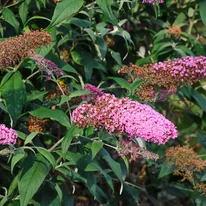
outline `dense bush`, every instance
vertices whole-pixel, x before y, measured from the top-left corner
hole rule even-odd
[[[180,1],[168,0],[164,1],[146,0],[141,1],[133,0],[99,0],[93,1],[85,0],[8,0],[0,2],[1,15],[0,24],[0,67],[1,71],[0,84],[0,168],[1,172],[0,183],[0,205],[17,206],[34,205],[38,206],[57,205],[193,205],[206,206],[206,160],[206,97],[205,79],[206,75],[206,0],[192,1]]]

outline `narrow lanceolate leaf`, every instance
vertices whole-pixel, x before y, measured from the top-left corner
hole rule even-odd
[[[113,12],[113,10],[111,6],[112,6],[113,2],[113,0],[98,0],[96,1],[99,6],[103,12],[103,13],[108,20],[115,25],[119,22],[118,21]]]
[[[206,0],[202,0],[199,4],[200,12],[200,14],[202,22],[206,25]]]
[[[19,149],[16,149],[15,153],[12,158],[11,163],[11,173],[13,173],[13,170],[15,166],[21,159],[25,157],[25,153],[23,149],[21,148],[17,148]]]
[[[56,110],[49,109],[44,107],[41,107],[37,109],[30,112],[29,112],[32,116],[42,118],[40,119],[49,118],[58,122],[62,125],[66,127],[68,127],[70,123],[69,124],[69,119],[68,117],[63,111],[59,110],[56,109]]]
[[[103,142],[101,141],[93,141],[92,144],[91,148],[92,154],[92,159],[94,159],[94,158],[101,149],[103,146]]]
[[[131,88],[130,89],[130,85],[125,79],[118,77],[108,77],[108,79],[112,79],[113,80],[123,88],[127,89],[129,92]]]
[[[102,157],[108,164],[121,183],[123,183],[123,176],[120,164],[112,159],[109,153],[104,148],[103,147],[99,153]]]
[[[39,133],[37,131],[30,133],[26,138],[25,143],[24,141],[24,145],[28,144],[28,143],[32,142],[33,138]]]
[[[36,148],[41,155],[43,156],[49,161],[53,168],[55,168],[56,164],[56,161],[54,157],[49,151],[42,147],[36,147]]]
[[[27,206],[29,202],[37,191],[43,182],[49,171],[49,163],[42,155],[38,154],[35,156],[31,155],[26,158],[22,167],[22,169],[19,175],[20,177],[18,185],[18,187],[20,198],[20,206]]]
[[[56,9],[55,7],[54,13],[52,17],[51,24],[50,22],[49,28],[53,27],[57,25],[70,18],[78,12],[83,5],[84,1],[82,0],[66,0],[68,1],[63,1],[57,4]]]
[[[80,128],[75,125],[73,125],[69,128],[68,129],[65,136],[64,137],[64,138],[61,145],[62,149],[62,157],[65,158],[69,148],[72,141],[75,136],[78,136],[83,134],[83,128]]]
[[[6,102],[6,105],[8,112],[10,115],[15,125],[15,123],[21,113],[23,106],[26,101],[26,97],[27,95],[25,86],[22,80],[21,76],[19,72],[15,72],[4,85],[1,89],[2,95]]]
[[[3,8],[2,13],[5,21],[9,23],[9,24],[13,26],[16,32],[17,33],[18,33],[19,27],[19,23],[16,18],[14,14],[11,10],[7,8]]]

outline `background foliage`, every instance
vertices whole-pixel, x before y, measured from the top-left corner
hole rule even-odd
[[[177,145],[186,145],[193,148],[201,158],[205,160],[206,144],[206,118],[205,78],[196,84],[182,87],[166,101],[149,103],[154,108],[176,124],[179,134],[178,138],[160,146],[150,143],[146,143],[147,149],[160,155],[160,159],[156,161],[142,159],[130,163],[127,157],[123,158],[119,157],[115,149],[116,139],[103,131],[95,131],[90,127],[84,130],[75,126],[70,117],[71,112],[78,104],[78,97],[86,93],[82,88],[86,83],[100,86],[106,92],[112,93],[119,97],[128,97],[138,100],[134,92],[141,82],[130,84],[116,72],[125,65],[133,64],[141,66],[148,63],[152,63],[180,57],[206,55],[206,1],[181,0],[181,1],[168,0],[164,3],[154,5],[135,0],[98,0],[94,1],[72,0],[55,1],[49,0],[9,0],[0,2],[0,34],[2,42],[9,38],[31,30],[38,30],[42,29],[52,35],[52,44],[36,49],[37,53],[57,64],[59,69],[63,70],[64,74],[60,79],[53,81],[45,81],[46,77],[43,72],[35,73],[37,68],[34,62],[28,57],[15,68],[1,69],[0,90],[1,95],[0,108],[1,123],[13,128],[18,132],[18,141],[16,145],[1,146],[0,167],[1,172],[0,183],[0,205],[56,205],[121,205],[187,205],[206,205],[206,198],[188,181],[181,182],[181,178],[172,174],[174,167],[168,168],[165,159],[165,152],[169,147]],[[173,24],[182,29],[174,35],[167,31]],[[205,175],[204,170],[201,175],[197,173],[196,178],[205,181]],[[58,85],[64,90],[63,95],[58,89]]]

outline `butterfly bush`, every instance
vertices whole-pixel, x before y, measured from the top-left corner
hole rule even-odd
[[[177,132],[175,127],[173,123],[168,120],[162,115],[147,105],[141,104],[135,101],[125,98],[120,99],[111,94],[105,93],[100,91],[98,96],[91,102],[87,102],[82,104],[75,109],[72,114],[72,119],[78,127],[88,128],[86,127],[92,126],[97,129],[104,128],[107,132],[111,134],[121,135],[126,135],[130,139],[138,137],[142,138],[149,142],[153,142],[159,144],[165,144],[169,139],[173,139],[177,137]]]
[[[157,1],[155,0],[142,0],[142,3],[150,3],[154,5]],[[164,0],[159,0],[158,2],[160,3],[164,3]]]
[[[54,74],[58,77],[63,75],[63,71],[60,69],[58,69],[58,66],[53,62],[43,57],[35,52],[31,50],[28,52],[28,56],[35,61],[36,65],[38,66],[40,70],[45,72],[47,75],[47,80],[51,79],[52,78],[52,74]]]
[[[0,69],[18,65],[28,54],[30,50],[42,47],[44,45],[48,45],[51,41],[52,40],[51,35],[44,31],[40,31],[36,30],[37,31],[29,31],[21,35],[14,37],[9,38],[4,41],[0,43],[0,49],[1,47],[0,54]]]
[[[199,81],[201,78],[206,77],[206,57],[202,56],[195,57],[189,56],[180,58],[176,58],[173,60],[169,60],[152,64],[147,64],[142,67],[137,66],[132,64],[124,67],[118,71],[121,74],[126,74],[129,76],[128,79],[129,82],[133,82],[137,79],[142,79],[143,81],[142,85],[136,90],[136,94],[140,100],[148,101],[152,102],[156,98],[159,100],[164,100],[168,96],[175,93],[179,87],[183,85],[192,84]]]
[[[141,157],[147,159],[156,160],[160,157],[158,155],[154,153],[149,151],[145,148],[138,146],[137,145],[135,142],[126,140],[127,139],[123,139],[118,142],[118,152],[120,156],[130,156],[129,161],[135,161]]]
[[[0,145],[13,144],[17,143],[16,142],[16,140],[18,136],[17,132],[11,128],[7,128],[4,124],[0,124]]]

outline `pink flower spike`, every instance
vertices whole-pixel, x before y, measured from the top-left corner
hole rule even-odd
[[[149,142],[153,142],[159,144],[165,144],[169,139],[173,139],[177,137],[177,131],[173,123],[168,120],[162,115],[151,108],[150,106],[138,103],[127,98],[118,99],[113,95],[105,93],[100,96],[98,96],[90,103],[85,103],[79,106],[73,111],[72,115],[72,119],[76,124],[77,126],[86,128],[92,126],[97,129],[104,128],[108,133],[118,135],[127,135],[129,139],[131,139],[139,137]]]

